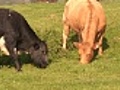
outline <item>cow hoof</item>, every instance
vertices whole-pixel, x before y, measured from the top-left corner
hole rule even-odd
[[[67,49],[62,47],[62,49],[61,50],[65,52],[69,49]]]
[[[22,72],[21,68],[20,70],[17,70],[17,72]]]
[[[101,56],[104,54],[101,52],[97,53]]]
[[[64,50],[66,50],[66,48],[64,47],[61,48]]]

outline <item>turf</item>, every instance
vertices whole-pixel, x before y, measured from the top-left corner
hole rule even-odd
[[[14,68],[10,62],[12,61],[7,57],[3,57],[1,53],[0,62],[0,90],[120,90],[120,57],[120,16],[120,2],[109,2],[105,1],[107,2],[102,2],[106,15],[107,19],[107,25],[104,43],[104,52],[103,56],[101,56],[97,55],[92,63],[85,65],[80,64],[78,59],[79,59],[78,53],[76,49],[72,44],[74,40],[75,34],[74,32],[71,32],[68,42],[68,48],[65,52],[61,47],[62,43],[62,16],[64,5],[64,3],[57,3],[53,4],[43,3],[21,4],[13,5],[6,5],[0,6],[2,8],[9,8],[17,11],[23,15],[31,26],[38,36],[40,39],[45,40],[48,45],[49,51],[49,59],[51,63],[50,64],[46,69],[41,69],[37,68],[30,63],[29,56],[23,55],[19,56],[23,63],[22,72],[16,72]]]

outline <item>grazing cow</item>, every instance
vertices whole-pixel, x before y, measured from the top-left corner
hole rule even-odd
[[[79,42],[75,42],[74,44],[78,49],[78,51],[81,56],[81,62],[82,64],[86,64],[90,62],[91,62],[92,59],[94,55],[94,49],[95,51],[98,47],[99,49],[98,53],[99,53],[101,56],[103,52],[102,47],[102,42],[104,35],[106,24],[106,18],[103,9],[101,5],[98,1],[94,0],[70,0],[66,3],[63,15],[63,22],[64,26],[63,33],[63,48],[66,49],[66,41],[68,37],[69,31],[70,33],[70,28],[74,29],[74,31],[78,34],[79,40]]]
[[[21,70],[21,64],[19,60],[18,59],[18,51],[27,52],[28,52],[29,55],[30,53],[31,58],[36,66],[38,67],[45,68],[48,64],[47,52],[48,52],[46,43],[38,38],[31,28],[28,24],[24,17],[22,15],[15,11],[14,10],[6,9],[1,8],[0,11],[0,44],[1,52],[2,50],[5,54],[10,55],[10,57],[14,60],[16,69],[19,71]]]

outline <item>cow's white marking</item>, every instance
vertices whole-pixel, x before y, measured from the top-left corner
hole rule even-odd
[[[0,50],[6,55],[10,55],[8,50],[7,49],[5,45],[5,40],[3,35],[0,39]]]
[[[19,55],[23,53],[28,54],[30,53],[26,51],[17,51],[18,56]]]
[[[6,41],[5,43],[5,40],[3,35],[0,39],[0,50],[4,53],[2,54],[9,55],[11,54],[9,52],[5,45]],[[19,55],[24,52],[26,54],[30,54],[26,51],[17,51],[17,49],[15,47],[14,50],[15,54],[19,54]]]
[[[8,16],[10,17],[11,15],[9,12]]]

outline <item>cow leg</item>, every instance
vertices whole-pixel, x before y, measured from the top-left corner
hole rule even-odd
[[[18,59],[18,54],[16,48],[15,48],[11,46],[12,47],[7,47],[10,54],[10,57],[14,60],[15,66],[15,68],[18,70],[16,71],[21,71],[21,65]]]
[[[63,29],[64,27],[63,32],[63,49],[66,49],[66,42],[70,31],[70,27],[68,25],[64,24],[64,25]]]
[[[103,54],[103,44],[102,46],[103,42],[103,35],[104,37],[103,33],[100,38],[98,43],[99,45],[99,47],[98,54],[101,55]]]
[[[80,32],[78,34],[78,41],[81,42],[82,42],[82,36]]]
[[[15,49],[16,44],[15,40],[11,38],[9,39],[6,38],[6,44],[5,44],[8,51],[9,51],[10,57],[14,60],[15,66],[15,68],[18,70],[16,71],[21,71],[21,64],[18,59],[18,55],[16,47]]]

